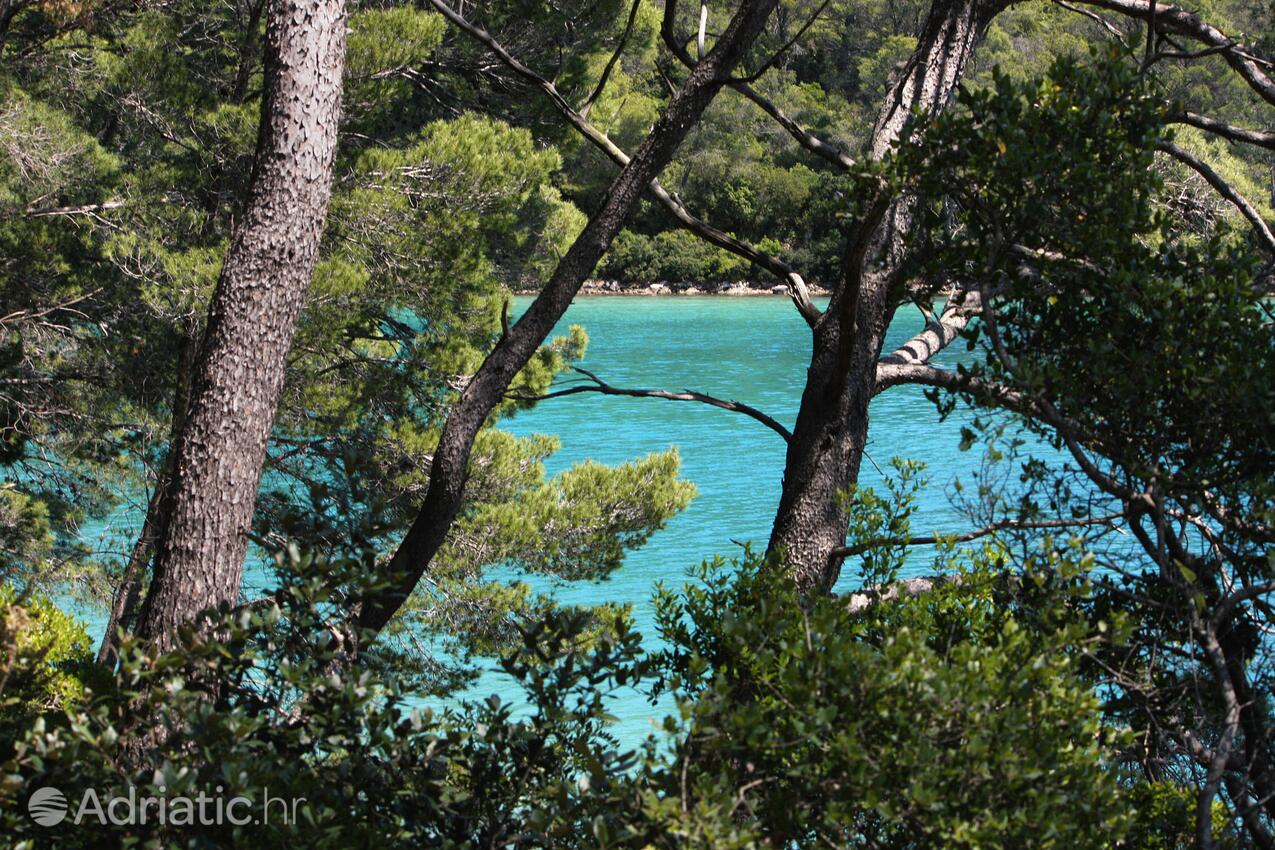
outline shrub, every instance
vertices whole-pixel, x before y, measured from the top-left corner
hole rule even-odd
[[[58,713],[77,704],[85,695],[86,682],[93,680],[95,666],[89,637],[82,624],[64,612],[46,597],[37,595],[20,598],[11,586],[0,587],[0,749],[7,732],[28,725],[38,717]]]

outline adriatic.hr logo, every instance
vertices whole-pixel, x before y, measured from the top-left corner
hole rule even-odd
[[[271,796],[267,788],[259,806],[245,796],[225,796],[223,786],[217,786],[213,795],[203,790],[169,797],[164,786],[157,787],[158,794],[139,796],[137,787],[129,785],[124,793],[102,796],[93,788],[86,789],[75,806],[70,805],[66,796],[59,788],[45,786],[37,789],[30,795],[27,805],[29,816],[40,827],[55,827],[71,816],[71,823],[125,826],[152,824],[163,826],[207,826],[227,824],[238,826],[270,824],[272,812],[284,825],[296,823],[298,805],[306,802],[305,798],[281,798]]]

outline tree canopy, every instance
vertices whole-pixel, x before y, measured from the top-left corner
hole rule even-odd
[[[307,799],[302,819],[268,824],[150,822],[129,837],[141,846],[238,846],[265,840],[333,847],[1275,847],[1270,593],[1275,592],[1275,170],[1275,23],[1260,2],[771,0],[567,3],[242,0],[222,3],[0,0],[0,817],[17,846],[104,846],[104,832],[38,825],[25,810],[35,790],[176,796],[224,790]],[[535,575],[572,583],[606,578],[696,497],[675,447],[611,466],[589,461],[549,476],[557,435],[516,436],[501,426],[535,405],[587,392],[709,404],[763,423],[786,445],[784,476],[765,549],[703,564],[684,587],[654,588],[658,643],[645,642],[600,583],[594,606],[572,607],[532,588]],[[584,368],[588,329],[554,330],[588,279],[600,276],[631,285],[757,281],[784,291],[808,329],[800,408],[790,425],[749,404],[694,391],[624,388]],[[968,416],[959,450],[984,449],[990,471],[960,498],[971,530],[944,537],[912,529],[919,466],[899,459],[879,493],[859,482],[877,396],[908,384],[927,389],[925,417]],[[668,714],[660,732],[635,745],[610,733],[607,694],[635,686]],[[525,703],[463,698],[463,688],[494,663],[521,684]],[[110,612],[99,652],[57,603],[75,599]],[[907,309],[924,314],[924,329],[892,352],[885,331]],[[936,546],[930,575],[904,575],[906,552]],[[934,358],[953,344],[966,349],[953,369]],[[852,593],[832,592],[843,572],[858,577]],[[1055,449],[1034,457],[1024,432]]]

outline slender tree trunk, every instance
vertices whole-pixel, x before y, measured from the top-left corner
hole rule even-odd
[[[112,670],[118,660],[119,630],[131,631],[134,627],[143,581],[153,557],[166,510],[170,503],[168,497],[174,459],[174,450],[182,430],[189,401],[192,368],[197,354],[198,336],[197,316],[187,315],[184,319],[175,377],[171,414],[166,451],[158,470],[141,529],[112,602],[111,612],[97,656],[97,663]]]
[[[828,590],[838,577],[840,566],[832,552],[845,542],[847,516],[840,495],[856,482],[868,436],[869,406],[875,388],[877,364],[887,328],[898,304],[903,284],[898,278],[917,199],[905,195],[866,216],[857,224],[843,262],[840,282],[828,308],[813,329],[813,349],[802,402],[787,454],[782,491],[767,551],[784,557],[800,587],[812,590]],[[885,155],[916,112],[934,113],[946,107],[988,22],[1005,4],[999,0],[933,0],[917,49],[893,83],[875,126],[870,151],[875,159]]]
[[[178,627],[195,622],[200,611],[220,603],[232,603],[238,595],[249,529],[267,444],[284,378],[286,357],[315,262],[328,204],[339,120],[346,22],[344,0],[270,0],[266,45],[266,78],[258,143],[246,210],[234,236],[214,295],[194,380],[187,418],[176,446],[168,507],[158,537],[153,580],[141,612],[139,633],[165,648],[172,647]]]
[[[552,277],[518,322],[504,335],[465,388],[445,423],[432,463],[429,486],[421,510],[389,563],[393,586],[362,604],[358,626],[374,632],[381,629],[408,597],[443,544],[462,503],[472,445],[477,434],[513,379],[543,342],[627,219],[628,215],[650,183],[671,160],[679,145],[738,65],[764,27],[778,0],[744,0],[727,28],[705,58],[695,66],[634,155],[608,189],[601,205],[558,265]]]
[[[97,654],[97,663],[112,671],[117,664],[121,630],[128,631],[139,600],[144,574],[153,554],[170,471],[169,457],[165,459],[157,474],[142,526],[112,601],[110,616]]]

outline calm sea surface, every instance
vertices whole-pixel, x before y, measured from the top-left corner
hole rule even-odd
[[[517,434],[557,434],[563,448],[547,462],[551,474],[588,458],[612,464],[676,446],[681,456],[683,477],[697,484],[700,496],[645,547],[630,554],[623,568],[607,582],[562,592],[563,599],[592,600],[602,595],[643,605],[655,580],[678,581],[689,567],[717,554],[733,555],[745,541],[763,549],[780,493],[785,447],[777,434],[744,415],[696,403],[583,394],[545,401],[501,425]],[[687,388],[756,406],[790,428],[796,419],[810,351],[809,331],[786,297],[579,297],[563,319],[559,332],[574,324],[583,325],[591,337],[584,366],[612,385],[630,388],[681,390]],[[898,387],[880,395],[872,404],[869,454],[885,471],[892,456],[924,462],[930,483],[921,494],[914,532],[966,528],[948,499],[951,483],[959,477],[969,481],[981,463],[979,451],[959,452],[960,427],[968,418],[960,409],[943,423],[920,388]],[[923,319],[913,311],[900,316],[890,330],[885,350],[891,350],[923,327]],[[862,484],[880,486],[881,476],[871,462],[864,462]],[[957,354],[948,350],[935,361],[952,365]]]
[[[698,486],[699,497],[642,548],[628,554],[623,567],[605,582],[557,587],[556,596],[570,602],[624,601],[634,604],[638,627],[652,639],[650,594],[657,580],[675,586],[687,580],[687,570],[714,555],[734,556],[746,541],[763,550],[780,493],[785,445],[773,431],[743,415],[696,403],[603,396],[589,393],[549,400],[501,425],[517,434],[557,434],[563,448],[547,462],[550,474],[587,459],[615,464],[676,445],[682,459],[682,476]],[[583,366],[617,387],[677,390],[687,388],[754,405],[791,428],[797,414],[810,352],[809,330],[786,297],[578,297],[557,330],[583,324],[591,339]],[[930,483],[920,494],[913,533],[968,529],[948,498],[957,478],[970,481],[981,466],[980,451],[959,452],[960,428],[969,415],[960,409],[943,423],[920,388],[896,387],[878,397],[872,405],[869,454],[885,471],[892,456],[924,462]],[[668,711],[634,695],[618,697],[614,709],[622,739],[632,742]],[[914,310],[902,311],[888,334],[887,352],[923,327],[923,318]],[[483,677],[473,694],[496,691],[511,699],[516,695],[495,675]],[[908,566],[913,573],[924,572],[933,553],[918,549]],[[880,486],[881,475],[866,461],[860,483]],[[950,366],[965,346],[958,344],[935,361]],[[839,588],[852,587],[858,578],[848,563]]]
[[[682,460],[682,476],[698,486],[699,497],[642,548],[629,554],[622,568],[605,582],[554,586],[554,592],[566,602],[591,603],[607,600],[634,604],[638,627],[654,641],[650,600],[656,581],[680,585],[690,568],[717,555],[734,556],[747,541],[763,549],[780,491],[785,445],[775,433],[744,415],[694,403],[583,394],[547,401],[501,425],[516,434],[557,434],[563,446],[547,463],[551,475],[587,458],[613,465],[676,445]],[[560,333],[572,324],[584,325],[591,339],[583,365],[616,387],[680,390],[688,388],[754,405],[791,428],[797,414],[810,348],[809,331],[788,300],[781,297],[594,297],[579,297],[562,320]],[[930,483],[920,495],[913,532],[952,531],[967,527],[948,499],[955,479],[971,480],[981,464],[980,451],[958,452],[961,425],[969,415],[961,410],[942,423],[920,389],[899,386],[880,396],[872,405],[869,455],[883,469],[896,456],[924,462]],[[634,743],[669,706],[651,707],[636,693],[618,696],[613,707],[621,738]],[[886,350],[892,349],[924,325],[919,313],[905,310],[891,328]],[[517,701],[517,693],[500,675],[489,674],[470,693],[474,696],[495,692]],[[862,483],[877,486],[882,478],[871,462],[864,463]],[[931,555],[918,550],[908,568],[923,572]],[[103,617],[82,611],[97,638],[104,626]],[[849,563],[840,582],[842,589],[853,585],[857,578]],[[949,349],[938,360],[950,366],[959,354]]]

